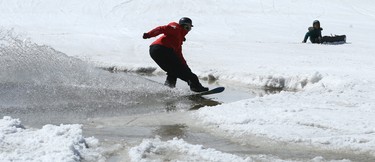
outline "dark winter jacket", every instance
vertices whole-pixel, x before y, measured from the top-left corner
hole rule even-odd
[[[313,43],[321,43],[321,37],[322,39],[321,31],[323,30],[322,28],[316,29],[313,27],[309,27],[308,30],[308,32],[306,33],[303,41],[306,42],[308,38],[309,37],[310,37],[310,41]]]

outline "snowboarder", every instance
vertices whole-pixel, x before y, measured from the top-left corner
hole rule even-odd
[[[167,77],[164,85],[174,88],[176,84],[177,78],[187,82],[191,90],[195,92],[201,92],[208,91],[208,87],[203,87],[199,81],[198,77],[191,70],[187,64],[183,56],[182,51],[182,47],[183,41],[186,41],[185,37],[192,28],[193,27],[191,18],[186,17],[182,17],[177,24],[177,22],[172,22],[167,25],[157,27],[152,30],[148,32],[143,34],[143,39],[148,39],[163,34],[163,35],[151,44],[149,51],[152,58],[163,70],[167,72]]]
[[[306,42],[308,38],[309,37],[310,37],[310,41],[313,43],[322,43],[322,38],[321,31],[323,30],[320,26],[320,22],[317,20],[316,19],[313,23],[313,26],[308,28],[308,32],[306,33],[303,41],[302,42],[302,43],[306,43]]]

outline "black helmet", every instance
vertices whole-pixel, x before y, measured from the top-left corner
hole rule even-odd
[[[319,20],[314,20],[313,23],[313,25],[317,24],[321,25],[320,24]]]
[[[192,21],[190,18],[186,17],[183,17],[179,20],[179,24],[182,25],[187,24],[192,26],[193,28]]]

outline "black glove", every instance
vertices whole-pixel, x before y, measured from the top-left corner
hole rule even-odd
[[[143,35],[143,39],[148,39],[152,37],[148,34],[148,33],[144,33]]]

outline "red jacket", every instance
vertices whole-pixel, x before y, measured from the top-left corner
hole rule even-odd
[[[156,27],[156,28],[148,32],[148,33],[150,37],[155,37],[161,34],[165,34],[159,38],[150,45],[155,45],[155,44],[164,46],[170,48],[172,48],[174,51],[178,56],[181,62],[186,66],[186,62],[182,54],[182,45],[186,35],[189,32],[183,28],[179,24],[175,22],[172,22],[168,24],[168,25]]]

